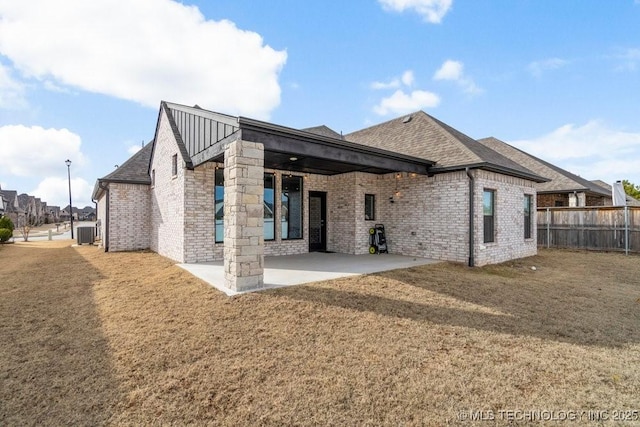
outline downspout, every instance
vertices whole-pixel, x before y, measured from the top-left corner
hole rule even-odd
[[[103,240],[104,242],[103,247],[104,245],[104,251],[107,252],[109,251],[109,196],[109,185],[103,186],[104,182],[99,182],[99,188],[105,191],[106,195],[105,212],[105,222],[103,230],[104,230]]]
[[[468,225],[469,243],[468,241],[469,248],[469,252],[468,267],[474,267],[474,244],[475,238],[474,215],[474,209],[475,187],[475,180],[468,166],[465,171],[469,180],[469,216]]]

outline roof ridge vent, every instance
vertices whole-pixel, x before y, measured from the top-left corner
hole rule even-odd
[[[402,123],[406,123],[405,124],[411,121],[412,120],[412,116],[410,115],[408,115],[403,118]]]

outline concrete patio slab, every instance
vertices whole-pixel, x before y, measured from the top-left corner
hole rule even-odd
[[[264,281],[265,285],[256,291],[315,282],[384,271],[434,263],[439,261],[423,258],[388,254],[370,255],[351,255],[347,254],[312,252],[313,253],[285,256],[273,256],[265,257]],[[236,292],[224,287],[224,269],[222,260],[217,262],[192,264],[176,264],[229,296],[237,295],[245,292]]]

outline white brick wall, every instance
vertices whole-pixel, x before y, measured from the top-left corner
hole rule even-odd
[[[150,233],[151,229],[150,214],[150,194],[148,185],[116,183],[109,183],[109,217],[108,250],[115,252],[148,249],[150,245]],[[98,206],[102,229],[102,235],[104,240],[104,228],[106,224],[106,197],[102,197]]]
[[[151,165],[151,170],[155,170],[155,185],[151,190],[151,207],[152,225],[150,244],[151,249],[162,255],[179,262],[185,262],[185,250],[184,246],[185,230],[185,171],[184,164],[173,133],[167,119],[166,115],[163,110],[160,120]],[[172,157],[174,153],[178,155],[178,172],[176,176],[172,176]]]

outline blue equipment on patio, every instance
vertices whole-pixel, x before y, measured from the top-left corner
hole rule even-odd
[[[369,228],[369,253],[372,254],[388,253],[384,225],[382,224],[376,224],[375,227]]]

